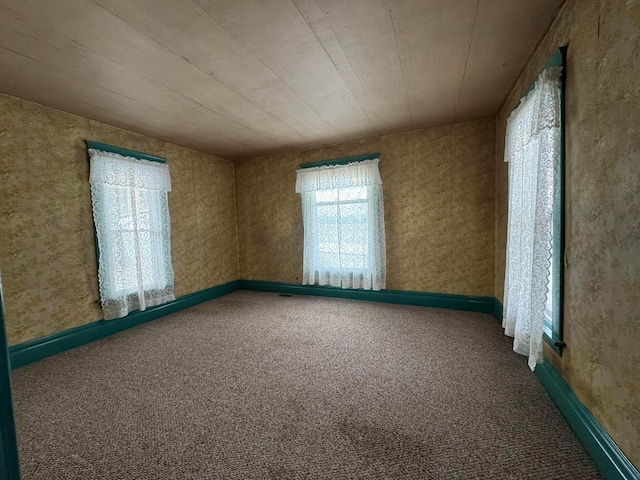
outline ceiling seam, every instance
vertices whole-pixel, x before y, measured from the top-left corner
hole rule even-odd
[[[469,41],[469,45],[465,59],[465,63],[462,78],[461,78],[458,96],[454,110],[453,115],[453,120],[455,124],[457,117],[457,113],[460,102],[462,95],[462,91],[464,83],[466,76],[468,63],[471,50],[473,42],[473,38],[475,31],[475,27],[479,8],[480,0],[476,0],[476,8],[472,24],[471,33]]]
[[[409,97],[407,86],[407,81],[402,60],[400,54],[398,44],[395,24],[393,15],[389,6],[389,1],[385,0],[386,5],[394,36],[394,42],[402,77],[403,79],[403,85],[405,94],[406,104],[410,113],[413,126],[413,128],[416,128],[416,122],[415,117],[411,103]]]
[[[343,81],[344,84],[349,91],[356,104],[375,132],[380,135],[381,134],[367,113],[363,108],[348,82],[345,79],[321,40],[319,39],[315,29],[311,26],[298,6],[296,0],[291,0],[300,15],[314,36],[327,57],[330,60],[336,71]],[[360,78],[343,48],[339,40],[332,27],[330,20],[326,21],[332,33],[351,69],[362,88],[362,84]]]
[[[220,112],[212,109],[203,104],[199,101],[178,91],[167,85],[157,83],[160,85],[180,96],[188,99],[194,102],[203,108],[217,114],[231,122],[241,126],[255,133],[255,134],[271,143],[277,144],[272,139],[257,131],[251,126],[234,119],[225,116]],[[158,41],[148,36],[139,30],[133,25],[116,13],[103,6],[94,0],[93,3],[111,14],[146,38],[159,45],[173,55],[178,55]],[[179,56],[204,74],[213,78],[214,77],[182,56]],[[260,110],[264,111],[263,109],[244,97],[234,90],[226,86]],[[223,106],[215,102],[217,107],[228,113],[234,114]],[[143,74],[134,70],[127,69],[136,73],[148,80],[153,81]],[[104,57],[104,55],[87,48],[90,51]],[[280,121],[267,112],[266,113],[280,123]],[[287,128],[292,129],[288,125],[282,124]],[[221,80],[215,78],[216,82]],[[112,61],[109,57],[105,57]]]
[[[198,0],[194,0],[197,5],[215,22],[226,32],[248,51],[252,55],[267,69],[272,73],[285,85],[306,105],[332,130],[333,130],[345,140],[347,138],[342,137],[341,133],[334,128],[322,115],[279,75],[243,42],[238,38],[223,25],[206,9],[202,6]]]
[[[42,61],[5,46],[0,46],[1,49],[8,51],[14,54],[28,59],[56,71],[60,72],[65,75],[70,75],[70,73],[55,66]],[[86,84],[109,93],[116,95],[124,99],[136,102],[136,99],[85,79],[80,80]],[[87,102],[82,102],[89,104],[94,108],[116,116],[121,117],[118,113],[95,104],[91,104]],[[164,114],[170,113],[147,104],[143,104],[145,108]],[[74,100],[73,96],[56,93],[56,96]],[[240,142],[221,133],[221,135],[231,141],[242,143]],[[197,124],[184,121],[189,125],[198,126]],[[257,149],[248,145],[244,145],[253,150],[257,150]],[[146,124],[150,127],[155,127],[152,125]],[[67,40],[69,40],[73,42],[72,38]],[[88,50],[94,52],[90,49],[86,49]]]

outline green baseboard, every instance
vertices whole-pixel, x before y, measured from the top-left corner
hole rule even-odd
[[[14,369],[136,326],[158,318],[241,289],[303,295],[312,295],[434,307],[492,313],[494,298],[485,297],[390,290],[375,291],[357,290],[349,290],[333,287],[300,285],[275,282],[247,280],[238,280],[183,296],[166,304],[150,308],[141,312],[134,312],[123,318],[108,321],[102,320],[32,340],[9,347],[9,355],[12,369]]]
[[[583,445],[606,478],[610,480],[640,480],[640,473],[624,454],[598,421],[580,401],[569,386],[550,363],[546,359],[544,363],[536,366],[535,373],[539,380],[545,388]]]
[[[396,290],[383,290],[377,291],[353,289],[344,289],[336,287],[309,285],[302,285],[278,282],[247,280],[240,280],[240,289],[302,295],[309,295],[344,298],[357,300],[374,301],[388,303],[412,305],[470,311],[488,313],[492,313],[494,306],[494,297],[489,297],[432,293]]]
[[[246,280],[237,280],[228,283],[183,296],[167,304],[150,308],[142,312],[135,312],[122,319],[106,321],[102,320],[9,347],[9,356],[12,369],[25,365],[158,318],[241,289],[301,295],[311,295],[462,310],[495,314],[498,319],[502,319],[502,304],[493,297],[472,296],[393,290],[374,291],[345,289],[323,286],[312,286],[277,282]],[[547,361],[536,367],[535,373],[602,472],[609,480],[640,480],[640,474],[591,413],[577,398],[569,386]]]
[[[14,369],[56,354],[85,344],[164,316],[222,296],[237,290],[240,283],[236,280],[231,282],[186,295],[182,296],[171,302],[132,313],[121,319],[107,320],[101,320],[22,343],[9,347],[9,352],[11,368]]]
[[[14,412],[12,398],[10,362],[7,347],[7,338],[5,326],[5,321],[2,290],[2,283],[0,278],[0,479],[5,480],[17,480],[21,479],[18,451],[17,437],[15,427]]]
[[[496,318],[501,321],[502,321],[503,317],[503,307],[500,301],[495,298],[493,300],[493,313]]]

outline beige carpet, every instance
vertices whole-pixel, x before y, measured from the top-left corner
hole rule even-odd
[[[13,377],[22,468],[25,479],[413,479],[600,479],[595,466],[521,356],[514,354],[496,319],[492,315],[357,301],[241,291],[16,370]]]

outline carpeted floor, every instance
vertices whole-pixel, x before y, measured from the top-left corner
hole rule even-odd
[[[14,371],[13,382],[22,467],[24,479],[430,479],[600,479],[595,466],[521,356],[514,354],[496,319],[492,315],[357,301],[240,291]]]

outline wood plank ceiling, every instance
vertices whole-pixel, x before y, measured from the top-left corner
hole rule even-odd
[[[0,0],[0,91],[89,118],[230,159],[241,159],[384,134],[487,117],[495,114],[565,0],[39,0]]]

